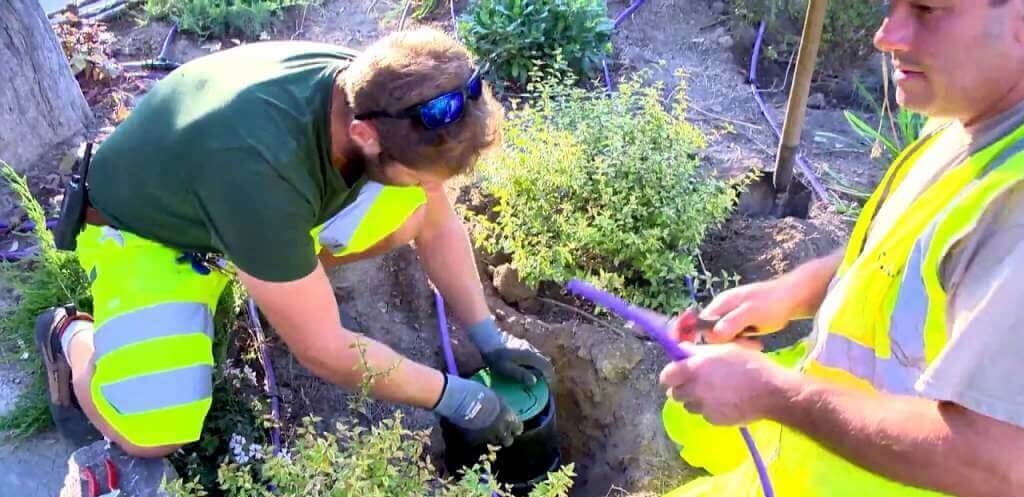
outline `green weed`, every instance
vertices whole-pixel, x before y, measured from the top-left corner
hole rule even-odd
[[[883,147],[889,158],[894,158],[901,150],[919,137],[927,121],[926,116],[909,110],[905,108],[899,108],[894,116],[889,101],[889,95],[892,88],[887,76],[883,82],[883,93],[880,104],[860,82],[854,82],[860,96],[879,114],[879,123],[874,127],[849,110],[844,111],[844,115],[852,129],[862,138],[872,145],[871,155],[873,159],[881,156]],[[883,74],[888,74],[888,68],[883,68]]]
[[[30,380],[29,386],[17,401],[13,411],[0,418],[0,431],[8,431],[17,436],[26,436],[51,424],[48,408],[44,367],[35,345],[34,333],[35,321],[39,314],[49,307],[71,303],[88,312],[92,307],[87,278],[79,265],[75,254],[55,249],[52,235],[45,227],[46,215],[40,204],[32,195],[25,179],[5,162],[0,161],[0,174],[20,202],[28,217],[36,225],[31,235],[37,247],[33,255],[17,262],[0,263],[0,278],[15,294],[18,303],[10,309],[0,309],[0,351],[5,352],[5,360],[14,361]]]

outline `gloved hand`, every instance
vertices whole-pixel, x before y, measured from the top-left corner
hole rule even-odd
[[[528,385],[536,384],[536,377],[527,367],[539,371],[550,382],[554,377],[553,367],[549,359],[543,355],[528,342],[499,330],[492,316],[469,327],[469,335],[470,339],[480,352],[486,364],[492,371]]]
[[[487,444],[509,446],[513,443],[514,437],[522,433],[523,426],[517,415],[502,401],[494,391],[477,382],[446,374],[445,386],[441,396],[433,411],[460,428],[464,435],[467,443],[471,445],[480,445]]]

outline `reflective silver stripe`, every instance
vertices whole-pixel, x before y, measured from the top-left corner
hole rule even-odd
[[[874,350],[859,344],[843,336],[832,333],[827,333],[814,360],[821,364],[829,367],[846,371],[872,384],[876,389],[895,394],[914,394],[913,385],[920,374],[918,370],[901,365],[895,358],[881,359],[876,356]]]
[[[104,398],[108,402],[121,414],[136,414],[185,404],[210,398],[212,394],[212,366],[205,365],[192,366],[129,378],[118,382],[99,386]]]
[[[931,241],[937,224],[933,222],[922,236],[916,240],[905,268],[895,305],[891,315],[889,332],[891,356],[904,365],[923,372],[926,366],[924,339],[924,327],[928,311],[929,299],[925,286],[922,270],[922,263]]]
[[[946,247],[940,247],[939,267],[923,268],[923,261],[931,247],[935,231],[962,199],[988,175],[1024,151],[1024,139],[1012,144],[998,154],[985,168],[981,175],[956,194],[915,242],[905,265],[896,301],[890,318],[889,333],[891,356],[888,360],[877,357],[873,349],[861,345],[845,337],[831,333],[822,327],[819,319],[815,320],[814,336],[818,341],[811,357],[822,365],[846,371],[872,384],[876,389],[896,394],[915,394],[913,386],[927,366],[924,331],[930,302],[925,285],[923,270],[941,272],[941,262],[952,245],[973,230],[983,213],[978,214],[971,223],[949,240]],[[988,198],[988,203],[1007,190],[1007,186]],[[982,210],[989,209],[987,203]]]
[[[358,227],[365,217],[371,207],[383,191],[384,185],[373,181],[367,181],[360,190],[355,200],[323,224],[323,228],[319,234],[320,244],[325,247],[332,253],[342,252],[350,243]]]
[[[1000,167],[1012,159],[1018,154],[1024,152],[1024,139],[1015,142],[999,153],[985,169],[981,177],[983,177],[994,170]]]
[[[108,320],[99,327],[94,335],[95,355],[96,360],[113,351],[133,344],[157,338],[202,333],[213,339],[213,327],[212,316],[206,304],[194,302],[171,302],[143,308],[122,314]]]

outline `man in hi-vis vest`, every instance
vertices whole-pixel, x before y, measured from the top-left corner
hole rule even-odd
[[[503,111],[483,82],[484,70],[461,44],[438,30],[424,28],[391,34],[360,52],[324,43],[281,41],[248,44],[189,61],[160,81],[98,149],[86,176],[88,204],[62,213],[85,212],[82,222],[63,214],[57,233],[76,235],[74,249],[90,282],[95,312],[90,316],[70,306],[51,309],[38,318],[36,336],[47,369],[51,411],[61,434],[76,442],[101,433],[134,457],[161,457],[199,438],[212,401],[213,319],[219,297],[229,280],[237,276],[299,362],[320,378],[341,386],[358,387],[368,370],[390,373],[373,380],[369,393],[375,398],[427,409],[452,422],[470,442],[509,445],[524,426],[496,393],[477,382],[406,359],[386,345],[343,328],[325,268],[377,255],[413,241],[422,266],[461,322],[491,370],[527,383],[552,374],[551,363],[528,343],[500,330],[489,312],[466,231],[445,195],[446,180],[470,170],[482,153],[499,144]]]
[[[719,319],[707,336],[708,345],[687,345],[694,357],[667,365],[660,378],[672,395],[664,410],[665,426],[687,462],[711,473],[674,491],[671,496],[745,497],[763,495],[757,472],[734,425],[749,424],[777,496],[794,497],[1024,496],[1024,0],[890,0],[886,17],[874,40],[877,48],[892,55],[898,103],[931,118],[922,135],[897,157],[861,213],[844,253],[811,261],[776,279],[743,286],[721,294],[703,311],[702,318]],[[743,329],[774,332],[792,320],[814,317],[812,337],[793,348],[766,355],[741,345]]]

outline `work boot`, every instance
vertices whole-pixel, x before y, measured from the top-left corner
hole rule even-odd
[[[73,390],[71,368],[63,352],[60,339],[65,328],[73,321],[72,317],[80,314],[73,305],[47,309],[37,319],[35,332],[36,342],[41,354],[45,368],[49,393],[49,406],[54,423],[63,439],[79,447],[87,445],[103,437],[91,423],[81,409]]]

